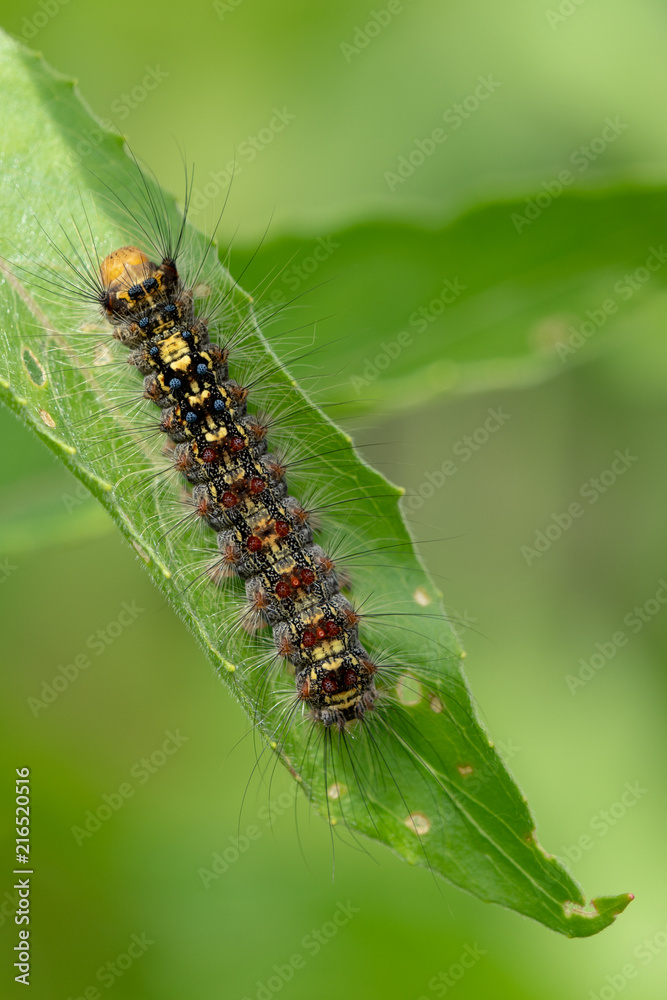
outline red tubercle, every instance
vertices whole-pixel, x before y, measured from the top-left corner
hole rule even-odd
[[[313,571],[307,568],[302,568],[296,567],[286,575],[283,581],[291,590],[297,590],[304,586],[308,586],[314,582],[316,577]]]
[[[217,453],[214,448],[207,447],[202,450],[201,457],[202,461],[206,463],[211,463],[217,460]]]
[[[329,620],[327,621],[321,621],[317,626],[304,630],[301,639],[302,645],[306,648],[310,648],[323,640],[337,637],[341,631],[340,627],[333,621]]]
[[[239,500],[236,494],[230,491],[227,491],[222,494],[221,501],[223,507],[228,508],[234,507],[238,504]]]
[[[275,590],[276,594],[279,598],[284,599],[290,596],[292,592],[292,588],[290,584],[286,581],[279,581],[276,585]]]
[[[264,480],[258,477],[251,477],[249,484],[249,490],[251,494],[256,495],[261,493],[266,489],[266,484]]]
[[[338,684],[334,676],[329,675],[324,678],[321,683],[321,687],[324,692],[328,694],[335,694],[338,690]]]
[[[282,520],[276,520],[275,525],[275,532],[278,537],[286,537],[290,532],[290,525],[286,521]]]
[[[258,552],[262,547],[262,540],[256,535],[250,535],[246,541],[246,545],[249,551],[254,552]]]
[[[346,688],[348,689],[356,687],[358,683],[358,676],[356,671],[352,668],[348,668],[345,672],[344,676],[344,680]]]
[[[239,436],[233,436],[229,442],[229,450],[235,453],[242,451],[246,446],[246,444],[243,438]]]

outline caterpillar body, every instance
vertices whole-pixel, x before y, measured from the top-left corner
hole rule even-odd
[[[267,450],[267,426],[246,411],[248,391],[229,376],[227,350],[210,342],[206,320],[195,316],[192,291],[183,287],[174,258],[167,255],[158,265],[137,247],[124,247],[109,254],[100,265],[100,303],[113,329],[113,335],[130,349],[129,361],[144,375],[144,396],[162,408],[161,428],[174,443],[174,466],[194,486],[193,501],[196,512],[217,532],[222,574],[235,574],[244,579],[248,603],[247,624],[250,629],[262,624],[271,626],[278,655],[293,664],[298,698],[324,726],[342,727],[373,708],[377,695],[373,678],[377,668],[358,639],[358,615],[341,592],[333,559],[314,540],[307,510],[288,493],[283,464]]]

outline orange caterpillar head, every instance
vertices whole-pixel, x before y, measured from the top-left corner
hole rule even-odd
[[[178,283],[178,274],[174,260],[165,258],[160,265],[151,262],[147,255],[134,246],[126,246],[113,251],[100,264],[100,276],[103,289],[101,300],[104,309],[109,316],[128,318],[143,312],[168,296],[175,290]]]

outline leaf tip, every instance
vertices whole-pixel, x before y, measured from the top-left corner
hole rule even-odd
[[[633,893],[626,893],[616,896],[605,896],[592,899],[589,908],[572,902],[564,902],[563,907],[564,915],[569,926],[568,934],[573,937],[583,937],[595,934],[611,924],[617,916],[621,914],[635,897]]]

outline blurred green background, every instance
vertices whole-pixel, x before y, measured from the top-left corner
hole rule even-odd
[[[16,766],[32,768],[34,822],[33,997],[73,999],[93,987],[127,998],[251,998],[298,952],[305,962],[279,990],[284,997],[492,998],[663,998],[667,967],[664,760],[666,610],[654,597],[667,573],[665,553],[666,297],[663,272],[638,272],[664,237],[667,140],[663,127],[665,8],[656,2],[488,3],[322,4],[258,0],[149,6],[5,2],[3,25],[77,79],[94,112],[117,123],[167,188],[182,190],[181,147],[196,164],[195,220],[210,225],[225,201],[230,163],[238,165],[221,233],[235,242],[234,271],[239,274],[270,222],[268,235],[243,280],[253,288],[277,266],[285,267],[272,288],[300,295],[297,324],[321,324],[336,347],[331,393],[365,411],[347,423],[372,461],[413,495],[449,459],[457,471],[409,514],[419,538],[444,538],[422,549],[453,613],[469,617],[467,670],[481,713],[532,805],[544,848],[567,859],[588,895],[633,891],[638,898],[614,926],[591,940],[567,941],[512,913],[484,906],[374,847],[367,853],[336,839],[333,883],[331,839],[324,823],[299,808],[297,836],[289,778],[254,779],[240,809],[257,754],[245,720],[129,549],[75,482],[5,410],[1,414],[4,461],[0,467],[3,763],[7,803]],[[49,706],[34,713],[30,701],[133,601],[144,611]],[[136,792],[79,847],[71,830],[129,779]],[[1,893],[0,929],[5,957],[15,942],[8,829]],[[538,557],[521,553],[576,500],[585,512]],[[318,952],[305,942],[347,902],[358,911]],[[457,279],[466,289],[440,312],[430,309],[424,332],[408,319]],[[168,730],[188,739],[142,782],[139,761],[159,751]],[[133,934],[153,942],[120,976],[96,973],[127,951]],[[435,127],[447,134],[412,172],[400,158],[425,149]],[[342,244],[309,274],[306,262],[328,238]],[[481,445],[489,407],[509,416]],[[637,458],[611,482],[616,450]],[[413,340],[394,361],[388,348],[406,329]],[[209,878],[215,852],[233,860],[216,878]],[[570,337],[588,321],[595,325],[573,352]],[[493,91],[474,107],[480,79],[493,81]],[[480,957],[456,980],[466,947]],[[570,171],[566,194],[552,197],[561,171]],[[19,993],[6,962],[2,990]],[[630,638],[604,659],[619,630]],[[582,668],[597,652],[599,669]],[[532,211],[526,225],[511,218]]]

